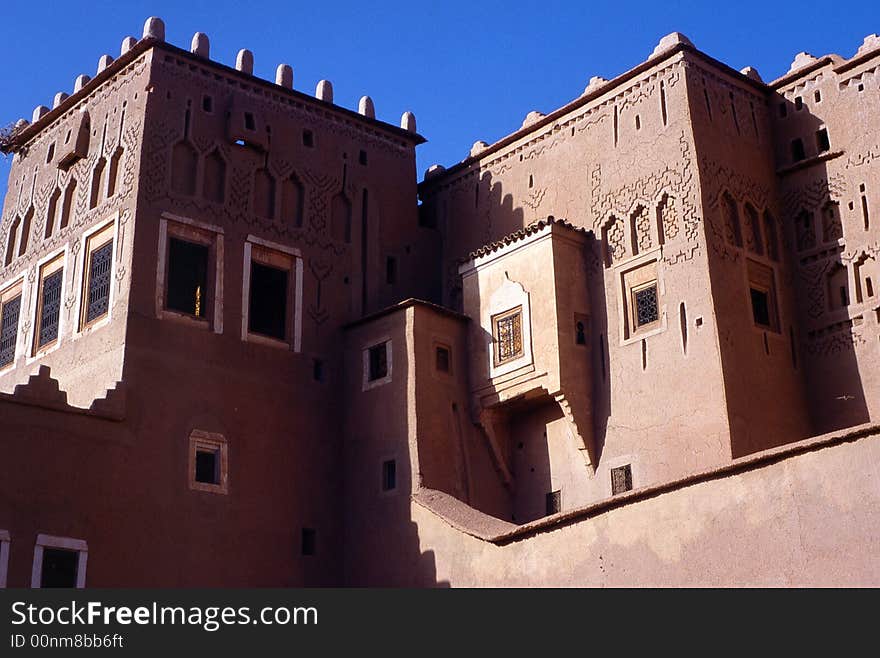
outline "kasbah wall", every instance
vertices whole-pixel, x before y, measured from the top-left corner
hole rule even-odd
[[[363,97],[356,112],[334,105],[332,84],[322,80],[313,97],[293,89],[293,69],[281,64],[274,83],[253,77],[253,54],[243,49],[232,68],[211,60],[208,36],[198,33],[188,51],[166,43],[162,20],[150,18],[141,39],[126,38],[119,57],[102,56],[97,73],[18,124],[2,148],[14,154],[0,235],[0,586],[541,586],[880,585],[880,394],[880,228],[880,73],[880,38],[870,35],[851,58],[798,54],[786,76],[767,85],[753,68],[736,71],[700,52],[678,32],[663,38],[645,62],[612,80],[593,78],[578,98],[547,115],[531,111],[520,129],[492,145],[477,141],[461,164],[431,167],[417,185],[415,116],[405,111],[399,127],[377,120],[372,99]]]

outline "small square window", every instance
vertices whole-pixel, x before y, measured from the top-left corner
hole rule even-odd
[[[791,150],[792,158],[793,162],[798,162],[804,160],[806,157],[804,145],[802,139],[797,138],[791,141]]]
[[[76,588],[77,582],[79,555],[77,551],[45,547],[43,551],[40,586],[42,588]]]
[[[524,352],[522,318],[522,306],[492,317],[495,360],[496,366],[513,361],[523,356]]]
[[[302,136],[303,145],[309,148],[314,147],[314,133],[310,130],[304,130]]]
[[[803,109],[803,97],[799,96],[795,98],[795,107],[796,111],[799,111]]]
[[[196,450],[195,479],[198,482],[208,484],[219,484],[219,457],[218,450],[214,450],[201,448]]]
[[[202,108],[204,112],[208,113],[212,113],[213,109],[213,100],[212,96],[208,95],[204,95],[202,99]]]
[[[747,266],[749,281],[749,294],[754,324],[759,327],[778,332],[778,319],[776,306],[775,281],[773,270],[765,265],[749,260]]]
[[[753,318],[756,325],[770,327],[770,312],[769,295],[768,291],[751,288],[750,292],[753,314]]]
[[[245,124],[245,128],[250,131],[256,131],[256,126],[255,119],[253,114],[249,112],[244,113]]]
[[[223,435],[199,430],[193,430],[189,438],[189,487],[194,490],[224,494],[228,493],[228,451],[226,439]]]
[[[382,467],[382,491],[387,492],[395,490],[397,485],[396,474],[396,460],[392,459],[383,462]]]
[[[816,90],[814,93],[814,98],[815,102],[819,103],[822,99],[820,90]]]
[[[633,486],[632,479],[632,472],[631,465],[629,464],[623,466],[611,469],[612,495],[616,495],[628,491],[632,490]]]
[[[360,150],[359,155],[359,164],[366,166],[368,162],[367,157],[367,152],[364,150]]]
[[[451,369],[451,360],[449,347],[443,346],[437,346],[436,349],[435,358],[436,370],[440,372],[449,373]]]
[[[545,499],[546,514],[547,516],[559,513],[561,512],[561,490],[553,491],[546,494]]]
[[[302,528],[301,545],[301,552],[303,556],[314,556],[316,553],[316,530],[312,528],[306,528]]]
[[[369,381],[375,381],[387,377],[388,373],[387,348],[387,343],[383,343],[369,348]]]
[[[641,328],[659,321],[659,316],[657,286],[656,282],[644,286],[632,291],[633,299],[634,315],[636,322],[636,328]]]

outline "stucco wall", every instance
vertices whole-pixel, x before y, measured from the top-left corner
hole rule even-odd
[[[756,463],[741,472],[732,472],[649,496],[500,545],[467,534],[419,502],[412,503],[412,519],[417,526],[421,551],[434,561],[437,583],[469,586],[880,586],[880,495],[878,461],[880,457],[880,436],[875,425],[859,438],[836,443],[814,442],[814,449],[770,463]],[[447,507],[448,501],[435,501],[436,508],[460,519],[454,523],[475,532],[506,530],[488,520]]]

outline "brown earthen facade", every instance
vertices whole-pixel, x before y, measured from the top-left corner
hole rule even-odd
[[[8,149],[15,154],[0,227],[0,455],[0,585],[151,586],[749,584],[878,584],[877,422],[880,417],[880,193],[880,38],[869,36],[853,58],[797,56],[788,75],[767,85],[752,68],[738,72],[704,54],[678,33],[663,38],[646,62],[610,81],[594,78],[579,98],[549,114],[529,113],[520,130],[492,145],[476,142],[466,160],[450,168],[432,167],[417,186],[415,117],[405,112],[399,127],[378,121],[368,96],[355,113],[333,104],[332,84],[322,80],[314,97],[293,90],[293,69],[281,64],[274,83],[253,77],[253,54],[241,50],[234,69],[211,61],[208,38],[197,33],[188,51],[166,44],[161,20],[149,19],[142,40],[126,39],[119,58],[102,57],[96,74],[19,124]],[[731,555],[748,563],[724,571]]]

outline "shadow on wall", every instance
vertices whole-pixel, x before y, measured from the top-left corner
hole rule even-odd
[[[594,428],[595,454],[596,465],[600,464],[604,447],[608,424],[611,414],[611,386],[612,370],[610,366],[606,289],[605,290],[604,270],[600,268],[598,272],[594,272],[589,283],[591,306],[591,338],[593,342],[592,357],[593,361],[592,376],[592,397]],[[592,252],[591,262],[602,262],[602,242],[591,235],[586,248]]]
[[[799,354],[803,356],[803,376],[810,416],[812,434],[820,434],[868,422],[870,418],[863,383],[862,370],[856,350],[859,339],[854,332],[866,319],[858,309],[876,294],[877,281],[863,270],[864,260],[857,256],[849,260],[845,254],[860,253],[858,246],[867,242],[868,217],[863,197],[858,190],[850,190],[841,178],[829,175],[827,162],[836,153],[824,121],[808,111],[807,106],[789,102],[779,98],[787,107],[787,113],[797,120],[795,131],[787,135],[787,142],[778,154],[787,256],[791,259],[787,284],[794,287],[800,330],[787,326],[795,365]]]

